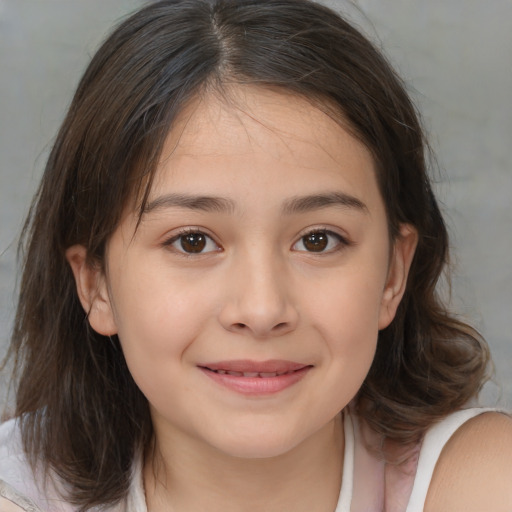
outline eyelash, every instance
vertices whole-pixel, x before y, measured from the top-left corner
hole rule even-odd
[[[304,252],[310,254],[317,254],[321,255],[326,254],[331,254],[341,250],[346,247],[350,246],[351,242],[346,238],[339,234],[329,229],[319,227],[321,228],[315,228],[305,233],[293,244],[292,248],[294,248],[301,243],[304,247],[304,242],[307,237],[311,237],[314,235],[325,235],[327,239],[326,242],[326,247],[319,246],[321,250],[294,249],[300,252]],[[331,244],[331,239],[336,239],[335,246],[329,248],[329,244]],[[324,242],[319,238],[317,242],[318,245]]]
[[[222,249],[212,237],[200,229],[192,228],[186,228],[181,230],[163,243],[163,247],[171,247],[175,252],[181,256],[188,257],[198,256],[221,251]],[[331,230],[324,228],[314,228],[302,235],[292,246],[292,250],[312,254],[328,254],[336,252],[346,247],[351,245],[351,242],[341,235]],[[204,239],[195,241],[200,244],[197,252],[185,250],[183,246],[185,237],[195,235]],[[313,240],[313,244],[316,244],[319,250],[308,250],[305,246],[305,239],[308,237],[314,237],[316,234],[317,240]],[[216,248],[205,251],[203,250],[213,243]],[[329,247],[332,243],[332,238],[336,241],[334,247]],[[180,241],[181,248],[174,246]],[[304,249],[296,248],[301,243]],[[191,239],[190,243],[194,244]]]
[[[214,252],[219,252],[221,248],[210,235],[199,229],[193,228],[184,228],[163,243],[163,247],[171,247],[178,255],[186,257],[192,257],[207,254]],[[205,246],[198,252],[184,250],[183,245],[185,236],[197,235],[204,237],[205,241],[204,240]],[[212,243],[215,245],[216,249],[210,250],[203,252],[204,248]],[[181,249],[173,245],[181,241]]]

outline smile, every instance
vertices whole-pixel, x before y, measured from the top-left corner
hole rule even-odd
[[[222,375],[228,375],[240,377],[251,378],[270,378],[288,374],[298,370],[287,372],[280,373],[274,372],[241,372],[221,370],[209,370]]]
[[[243,361],[228,361],[206,364],[198,366],[207,376],[221,386],[241,394],[258,396],[275,394],[301,381],[314,366],[287,361],[279,361],[275,360],[265,362]]]

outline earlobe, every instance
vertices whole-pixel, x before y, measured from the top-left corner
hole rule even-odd
[[[81,245],[74,245],[66,250],[66,258],[72,270],[74,276],[79,299],[87,315],[88,320],[92,328],[101,335],[109,336],[117,333],[117,328],[109,295],[105,277],[101,269],[87,262],[87,250]]]
[[[379,321],[379,329],[383,329],[391,323],[406,289],[408,275],[412,263],[418,240],[418,234],[416,229],[412,225],[404,224],[400,228],[400,232],[394,244],[393,251],[390,262],[387,279],[386,286],[383,292]]]

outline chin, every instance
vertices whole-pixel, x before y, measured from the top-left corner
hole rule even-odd
[[[280,431],[276,428],[270,432],[253,431],[245,435],[241,436],[235,434],[228,439],[225,438],[211,444],[216,445],[217,449],[229,456],[241,459],[265,459],[283,456],[290,452],[304,441],[307,436],[299,436],[286,432]]]
[[[230,447],[223,450],[226,455],[240,459],[254,460],[261,459],[269,459],[282,456],[290,452],[296,446],[292,445],[272,445],[259,443],[255,444],[253,443],[250,445],[239,445]]]

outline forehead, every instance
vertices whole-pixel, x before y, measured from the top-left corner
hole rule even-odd
[[[213,93],[197,96],[178,116],[166,139],[149,198],[168,188],[178,189],[192,185],[198,193],[226,193],[230,191],[230,184],[243,184],[247,193],[280,177],[286,186],[278,188],[293,196],[294,190],[306,187],[332,188],[334,182],[353,193],[361,195],[376,191],[375,166],[371,152],[335,118],[300,96],[290,93],[252,86],[235,86],[225,94]]]

